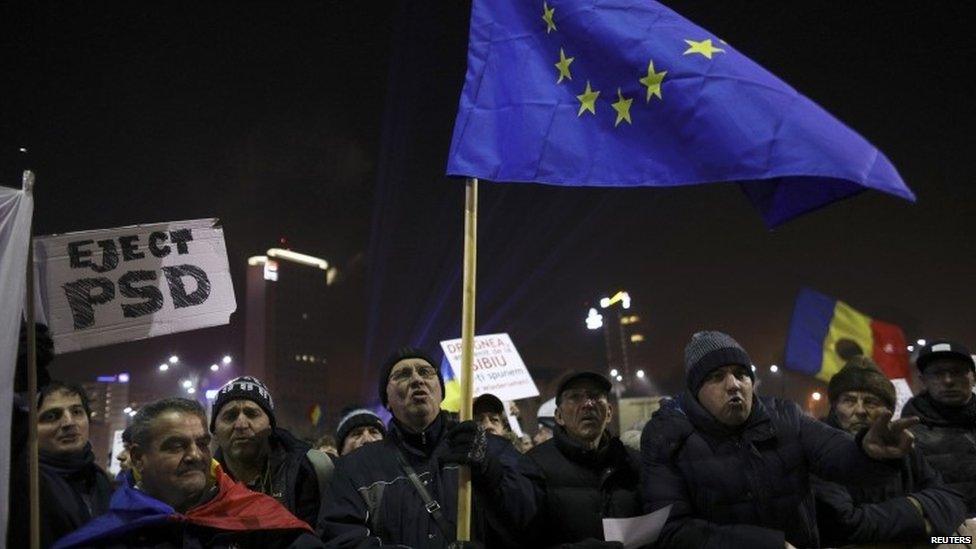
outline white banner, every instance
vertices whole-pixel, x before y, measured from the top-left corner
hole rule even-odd
[[[33,198],[30,188],[33,183],[33,174],[24,173],[24,190],[19,190],[0,186],[0,503],[0,546],[4,545],[7,535],[8,514],[7,509],[11,457],[10,452],[10,428],[15,370],[19,341],[19,335],[25,299],[27,259],[33,208]]]
[[[236,306],[222,229],[214,218],[72,233],[34,238],[35,263],[44,311],[54,341],[56,354],[225,324]]]
[[[473,395],[478,396],[485,393],[491,393],[503,401],[509,401],[538,396],[539,392],[533,380],[508,334],[500,333],[476,336],[474,341],[473,378]],[[461,380],[461,339],[441,341],[442,348],[457,379]]]

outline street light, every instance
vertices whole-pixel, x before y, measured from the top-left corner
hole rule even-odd
[[[188,387],[186,390],[187,393],[192,395],[193,394],[197,391],[196,390],[195,388],[191,386],[192,387]]]
[[[637,377],[642,379],[645,377],[645,373],[644,370],[640,369],[638,371],[637,369],[636,375]]]
[[[820,401],[822,397],[821,393],[819,392],[813,392],[811,396],[814,401]]]
[[[188,379],[184,379],[182,382],[182,387],[186,389],[191,389],[193,384],[192,381]]]
[[[907,351],[909,352],[913,352],[914,350],[914,346],[912,345],[908,345],[907,347]]]
[[[164,372],[168,371],[169,367],[169,365],[165,363],[163,363],[159,365],[158,369],[160,372]]]
[[[173,355],[169,357],[168,361],[169,363],[174,365],[178,363],[179,363],[179,358],[177,355]]]
[[[117,379],[119,383],[128,383],[130,380],[130,376],[128,373],[124,372],[118,375]]]
[[[777,373],[779,370],[778,366],[776,364],[772,364],[769,369],[771,373]]]
[[[926,340],[924,339],[918,339],[917,341],[917,345],[921,346],[925,346],[926,344]]]
[[[220,371],[219,370],[219,365],[215,363],[210,366],[210,370],[214,372]]]
[[[611,377],[618,377],[619,371],[615,368],[613,369],[611,369],[610,373]]]
[[[222,364],[225,365],[229,365],[232,361],[232,357],[229,355],[224,355],[222,359]]]
[[[617,381],[619,382],[623,381],[623,376],[621,375],[617,375],[616,378]]]
[[[603,316],[597,312],[595,308],[590,308],[587,316],[585,320],[587,328],[590,330],[597,330],[603,327]]]

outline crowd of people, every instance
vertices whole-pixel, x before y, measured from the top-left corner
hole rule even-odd
[[[174,397],[151,402],[139,409],[123,436],[125,451],[117,456],[122,472],[113,480],[97,465],[88,436],[91,411],[86,392],[77,385],[47,380],[38,395],[41,547],[501,547],[623,548],[622,543],[604,539],[603,519],[634,517],[667,508],[668,516],[654,547],[806,547],[885,544],[971,543],[976,528],[976,365],[970,352],[958,343],[940,340],[925,344],[914,361],[925,389],[906,404],[897,420],[895,388],[868,357],[855,356],[828,383],[829,415],[819,420],[804,413],[794,402],[757,394],[752,363],[745,349],[726,333],[707,331],[694,334],[685,349],[685,388],[662,404],[640,433],[622,438],[611,434],[614,410],[610,380],[592,370],[567,373],[558,386],[553,403],[539,410],[539,429],[532,438],[511,433],[503,401],[485,394],[474,401],[474,420],[462,421],[441,409],[445,383],[433,359],[417,348],[399,348],[382,364],[377,397],[393,418],[386,424],[371,409],[353,409],[343,416],[334,435],[309,445],[276,423],[274,397],[260,379],[244,376],[230,381],[218,391],[209,414],[198,401]],[[27,460],[22,428],[13,431],[8,547],[28,546]],[[472,485],[471,541],[456,541],[460,467],[468,466]]]

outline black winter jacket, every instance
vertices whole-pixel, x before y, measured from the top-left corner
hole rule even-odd
[[[109,477],[95,462],[95,457],[89,443],[81,455],[66,457],[52,456],[40,453],[40,477],[39,481],[40,499],[40,547],[46,548],[65,535],[77,529],[95,517],[107,511],[113,490]],[[29,543],[30,505],[28,499],[29,470],[26,451],[19,457],[10,477],[10,495],[13,502],[20,498],[21,503],[10,506],[8,541],[10,547],[27,547]]]
[[[964,501],[961,494],[945,486],[940,476],[916,449],[900,461],[900,473],[885,484],[847,487],[815,476],[811,478],[817,505],[817,517],[822,545],[831,547],[853,544],[888,542],[903,543],[928,543],[930,536],[947,536],[953,534],[966,517]],[[925,522],[914,505],[906,497],[911,495],[921,506],[932,531],[927,532]],[[824,422],[833,427],[840,428],[831,416]]]
[[[587,450],[569,436],[563,427],[557,425],[553,438],[530,450],[526,455],[528,476],[536,482],[538,489],[543,495],[537,518],[530,530],[537,537],[533,546],[557,546],[590,538],[603,541],[602,518],[621,518],[637,516],[643,513],[639,490],[640,454],[634,450],[625,447],[617,437],[612,437],[609,432],[604,433],[601,445],[595,450]]]
[[[923,454],[930,465],[940,473],[946,485],[961,493],[966,499],[969,517],[976,516],[976,398],[971,398],[968,404],[959,408],[950,408],[938,404],[928,394],[923,392],[909,400],[904,407],[902,413],[903,417],[918,416],[922,423],[912,428],[917,450]]]
[[[643,464],[642,483],[645,511],[655,511],[671,504],[670,514],[659,539],[661,547],[765,547],[781,549],[787,541],[798,547],[818,547],[819,543],[814,501],[808,480],[811,472],[832,480],[858,484],[887,481],[897,469],[889,464],[870,459],[850,435],[803,414],[795,403],[774,398],[754,396],[752,411],[745,424],[734,429],[721,424],[686,391],[675,400],[666,401],[643,429],[641,451]]]
[[[271,475],[270,490],[266,492],[285,506],[291,513],[314,528],[318,520],[322,501],[315,469],[307,456],[310,446],[294,437],[289,431],[280,428],[276,428],[269,438],[271,448],[269,458],[269,470]],[[214,456],[228,475],[233,476],[220,449],[218,449]],[[259,491],[258,487],[250,487]]]
[[[457,509],[458,465],[442,463],[438,459],[448,451],[446,433],[452,425],[442,414],[421,434],[406,432],[394,419],[389,424],[387,437],[382,441],[363,446],[339,459],[326,495],[323,521],[318,529],[329,547],[378,547],[401,546],[420,548],[446,547],[455,537]],[[520,456],[507,440],[489,434],[487,438],[487,454],[495,465],[485,477],[473,474],[472,538],[491,548],[504,547],[527,527],[535,513],[537,496],[531,482],[520,473],[518,463]],[[402,454],[440,506],[451,531],[443,533],[425,507],[424,502],[398,462],[398,451]]]

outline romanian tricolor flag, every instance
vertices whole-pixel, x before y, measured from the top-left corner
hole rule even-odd
[[[454,373],[446,356],[442,358],[440,369],[444,382],[444,398],[441,404],[441,409],[452,412],[460,412],[460,385],[459,380],[455,378]]]
[[[904,333],[899,326],[873,319],[854,309],[844,302],[809,289],[803,288],[798,295],[791,323],[786,349],[785,366],[789,369],[814,376],[827,382],[854,355],[864,355],[873,359],[889,379],[909,377],[909,360]]]

